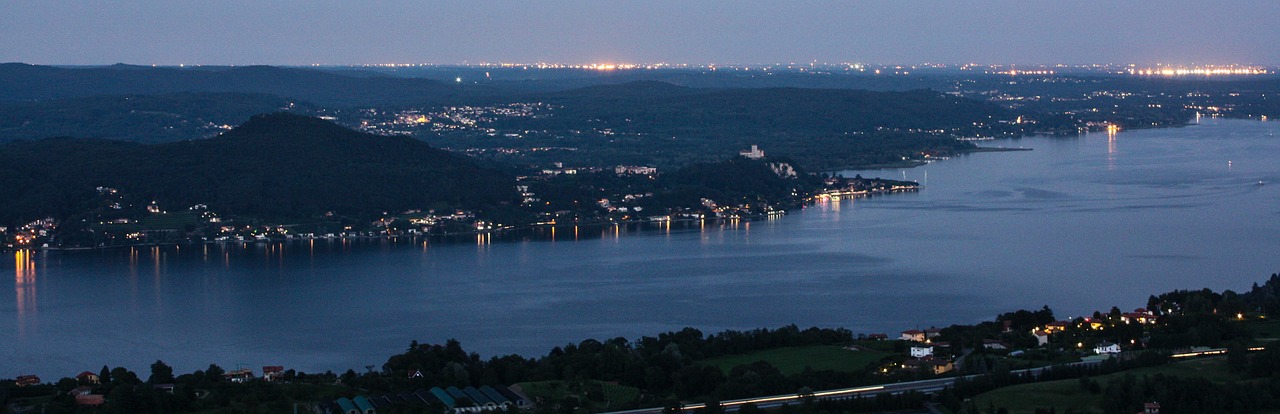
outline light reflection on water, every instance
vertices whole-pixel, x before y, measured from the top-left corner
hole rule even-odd
[[[17,333],[19,337],[25,337],[28,321],[34,318],[38,312],[37,283],[36,277],[37,275],[36,264],[32,257],[33,251],[21,249],[14,252],[15,264],[15,300],[17,319]]]
[[[995,142],[991,145],[1035,147],[1035,151],[974,154],[903,171],[853,171],[846,173],[930,181],[920,192],[816,204],[777,220],[713,222],[700,221],[548,228],[515,235],[466,236],[456,240],[312,240],[295,242],[135,248],[73,253],[15,252],[14,304],[0,303],[0,337],[17,339],[0,350],[0,375],[32,372],[54,378],[109,364],[141,370],[159,358],[183,372],[218,364],[282,365],[306,371],[342,370],[380,363],[411,341],[436,342],[458,337],[466,348],[486,355],[515,352],[540,355],[556,345],[588,338],[634,337],[692,325],[706,331],[795,325],[842,326],[868,333],[975,322],[1009,310],[1049,305],[1064,316],[1145,305],[1146,295],[1177,288],[1243,289],[1280,268],[1274,253],[1280,250],[1280,185],[1257,186],[1256,181],[1280,184],[1280,142],[1269,136],[1277,124],[1221,122],[1201,127]]]

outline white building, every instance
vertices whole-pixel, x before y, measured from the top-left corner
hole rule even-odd
[[[925,332],[918,330],[908,330],[902,332],[900,336],[900,340],[923,342],[926,340],[926,336]]]
[[[656,173],[657,169],[653,167],[639,166],[629,166],[619,165],[615,167],[615,174],[622,175],[651,175]]]
[[[763,151],[758,149],[758,145],[752,145],[750,151],[746,150],[740,151],[740,155],[747,158],[752,159],[759,159],[764,157],[765,155]]]
[[[922,358],[928,356],[932,356],[934,349],[932,346],[912,346],[910,349],[910,356],[917,358]]]
[[[1095,348],[1095,353],[1100,355],[1105,354],[1117,354],[1121,352],[1121,350],[1118,344],[1105,342],[1098,344]]]
[[[1044,346],[1048,344],[1049,340],[1049,333],[1045,331],[1038,328],[1034,328],[1031,332],[1037,340],[1037,346]]]

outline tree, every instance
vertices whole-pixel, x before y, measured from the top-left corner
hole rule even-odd
[[[160,360],[158,360],[151,365],[151,375],[147,382],[150,384],[166,384],[174,382],[173,369]]]
[[[224,376],[225,372],[222,368],[215,364],[210,364],[208,368],[205,371],[205,380],[209,382],[217,382],[222,381]]]
[[[101,384],[111,384],[111,377],[110,370],[107,365],[104,365],[100,371],[99,376],[99,380]]]
[[[130,384],[135,384],[141,382],[136,374],[122,367],[117,367],[110,370],[110,375],[113,380],[111,385]]]

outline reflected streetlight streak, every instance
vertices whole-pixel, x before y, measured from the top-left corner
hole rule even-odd
[[[1117,125],[1112,124],[1107,126],[1107,136],[1108,142],[1107,146],[1108,156],[1108,170],[1115,170],[1116,166],[1115,164],[1117,152],[1117,137],[1119,129]]]
[[[32,251],[25,249],[15,250],[15,281],[16,309],[18,317],[18,330],[19,336],[25,336],[26,327],[28,318],[34,317],[38,311],[38,303],[36,285],[36,269],[34,261],[31,256]]]

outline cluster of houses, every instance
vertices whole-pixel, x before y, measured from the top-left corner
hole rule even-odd
[[[911,372],[930,372],[934,374],[943,374],[954,369],[954,363],[950,358],[951,352],[941,352],[949,351],[950,343],[934,341],[941,335],[941,330],[936,327],[923,330],[915,329],[902,331],[896,339],[909,342],[908,353],[909,359],[899,364],[892,364],[881,369],[881,373],[888,373],[892,370],[899,370]],[[1049,344],[1051,335],[1070,329],[1101,331],[1115,323],[1134,324],[1156,324],[1157,318],[1153,312],[1140,308],[1130,312],[1120,314],[1118,318],[1113,316],[1111,320],[1086,317],[1068,321],[1054,321],[1034,328],[1029,332],[1037,339],[1037,346],[1045,346]],[[1101,341],[1092,348],[1093,353],[1100,356],[1111,356],[1122,352],[1121,345],[1110,341]],[[1012,345],[998,339],[982,339],[983,349],[998,351],[1010,350]],[[887,340],[891,339],[886,333],[867,334],[864,339],[873,340]],[[1012,332],[1010,325],[1006,323],[1005,332]],[[1019,350],[1010,355],[1016,355]]]
[[[950,344],[942,343],[934,343],[933,339],[938,338],[941,333],[940,329],[934,328],[923,330],[914,329],[903,331],[897,339],[910,342],[908,353],[911,358],[895,366],[898,370],[910,372],[927,372],[937,375],[952,371],[955,367],[954,362],[950,359],[949,354],[935,354],[935,348],[947,348]],[[868,338],[878,340],[887,340],[888,336],[884,334],[871,334]],[[889,373],[889,368],[885,367],[882,372]]]
[[[1072,321],[1054,321],[1040,327],[1033,328],[1030,333],[1036,337],[1038,346],[1048,345],[1050,336],[1055,333],[1064,331],[1070,328],[1093,330],[1104,330],[1113,322],[1100,318],[1085,317]],[[1119,323],[1148,325],[1157,323],[1157,318],[1153,312],[1143,308],[1137,308],[1133,312],[1121,313],[1118,319]],[[1122,351],[1119,344],[1107,341],[1103,341],[1095,345],[1093,352],[1098,355],[1111,355],[1118,354]]]
[[[396,405],[410,404],[440,405],[446,407],[448,413],[478,413],[487,411],[504,410],[514,407],[526,408],[530,406],[530,400],[520,391],[518,386],[508,387],[499,386],[495,387],[486,385],[478,388],[470,386],[460,388],[452,386],[445,388],[436,387],[397,394],[388,394],[371,397],[362,395],[351,398],[344,397],[316,407],[317,414],[374,414],[380,409],[387,409]]]

